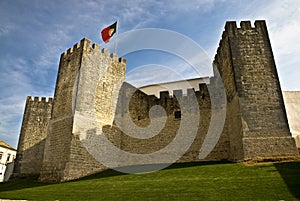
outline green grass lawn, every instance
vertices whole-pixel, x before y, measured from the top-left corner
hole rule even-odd
[[[33,178],[22,179],[0,184],[0,198],[5,199],[51,200],[138,200],[232,200],[300,200],[300,162],[287,162],[285,163],[272,163],[249,166],[239,163],[197,163],[177,164],[172,166],[167,169],[152,173],[135,175],[131,174],[123,174],[110,170],[78,180],[64,183],[52,184],[39,183]]]

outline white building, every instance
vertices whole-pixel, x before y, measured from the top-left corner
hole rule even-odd
[[[291,135],[295,138],[297,147],[300,148],[300,91],[284,91],[283,93],[283,97],[287,114],[287,116],[291,133],[293,134]]]
[[[160,92],[163,91],[168,91],[171,96],[173,95],[173,90],[176,90],[181,89],[183,93],[183,95],[187,95],[187,89],[191,89],[192,87],[195,91],[199,91],[199,84],[209,84],[210,82],[209,77],[204,77],[202,78],[196,78],[192,79],[175,81],[171,82],[161,83],[155,84],[139,87],[140,90],[148,95],[154,95],[158,98],[160,98]]]
[[[16,156],[16,149],[15,149],[9,145],[4,142],[0,140],[0,182],[2,182],[8,180],[9,177],[12,172],[13,168],[13,162]]]

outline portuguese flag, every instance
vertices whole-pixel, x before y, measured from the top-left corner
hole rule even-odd
[[[108,43],[111,37],[116,33],[117,25],[117,20],[115,23],[105,28],[101,31],[102,38],[105,43]]]

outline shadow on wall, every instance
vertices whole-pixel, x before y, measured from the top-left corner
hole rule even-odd
[[[12,163],[8,163],[6,167],[6,169],[4,175],[4,182],[8,181],[10,177],[13,173],[14,166],[14,162],[10,162]]]
[[[14,175],[12,176],[22,177],[39,175],[43,160],[45,143],[46,138],[38,143],[31,147],[25,150],[18,153],[17,154],[15,162],[14,170],[13,171]]]
[[[299,192],[300,184],[300,162],[288,162],[284,163],[276,163],[274,164],[276,168],[285,182],[290,192],[298,199],[300,199],[300,190]]]

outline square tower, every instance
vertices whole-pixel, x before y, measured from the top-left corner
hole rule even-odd
[[[234,161],[245,160],[260,158],[267,158],[291,156],[299,155],[294,141],[290,133],[284,104],[278,76],[265,21],[255,21],[255,27],[251,27],[250,21],[242,21],[239,29],[235,22],[227,22],[222,37],[214,63],[218,68],[224,83],[228,100],[227,117],[230,121],[228,132],[230,139],[230,154],[229,159]]]
[[[45,181],[56,182],[70,180],[91,174],[106,168],[91,156],[80,141],[84,133],[88,133],[100,127],[99,124],[112,124],[114,116],[116,97],[119,90],[117,89],[124,79],[126,63],[125,59],[118,59],[117,54],[110,54],[109,51],[104,49],[101,51],[99,45],[96,44],[90,45],[91,41],[85,38],[61,55],[55,91],[52,111],[45,146],[43,164],[40,173],[40,180]],[[101,122],[97,121],[101,118]]]

